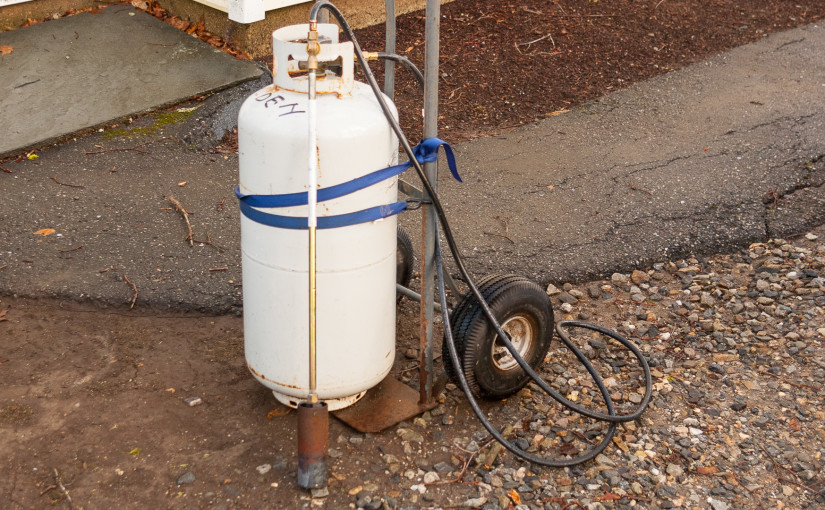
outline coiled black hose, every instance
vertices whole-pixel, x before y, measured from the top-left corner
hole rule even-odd
[[[536,464],[551,467],[563,467],[578,464],[595,458],[609,443],[615,431],[617,423],[632,421],[639,417],[648,405],[653,390],[649,366],[642,353],[628,341],[616,333],[592,324],[572,321],[562,321],[555,327],[561,339],[583,364],[599,388],[609,414],[596,412],[574,404],[548,385],[519,354],[482,296],[465,266],[438,195],[415,156],[412,148],[386,102],[351,28],[340,11],[329,1],[315,3],[310,13],[310,23],[316,22],[318,13],[321,9],[328,10],[335,18],[352,42],[356,56],[367,80],[383,112],[420,179],[435,209],[445,238],[456,265],[485,316],[517,363],[540,388],[559,402],[582,415],[608,422],[610,426],[602,441],[593,449],[578,457],[560,460],[538,457],[522,450],[510,442],[487,420],[469,388],[454,345],[447,308],[445,287],[443,277],[443,262],[440,245],[440,234],[436,232],[436,264],[439,283],[438,287],[444,321],[446,339],[451,359],[461,387],[478,419],[497,441],[514,454]],[[603,381],[589,361],[571,341],[563,328],[569,326],[583,328],[599,332],[617,340],[630,350],[639,361],[645,375],[645,394],[636,411],[627,415],[617,415],[611,399]]]

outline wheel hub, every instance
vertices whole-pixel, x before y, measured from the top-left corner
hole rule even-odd
[[[512,317],[505,321],[502,325],[502,329],[509,337],[511,342],[520,356],[524,357],[528,351],[532,342],[534,331],[533,323],[528,316],[519,314]],[[492,360],[494,365],[498,370],[505,371],[518,367],[518,363],[498,336],[496,336],[492,350]]]

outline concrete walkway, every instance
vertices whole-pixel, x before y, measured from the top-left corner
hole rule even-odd
[[[181,101],[258,77],[262,72],[254,63],[241,61],[129,5],[115,5],[104,9],[98,14],[85,13],[6,32],[0,33],[0,45],[13,47],[12,53],[0,56],[0,125],[4,128],[0,140],[0,156],[24,148],[46,144],[109,121]]]
[[[500,136],[456,145],[457,158],[465,184],[449,181],[444,171],[440,189],[471,271],[478,275],[499,271],[522,273],[542,283],[586,278],[668,258],[733,249],[759,239],[798,232],[825,221],[825,28],[811,26],[774,35],[704,62],[634,86],[545,121]],[[123,130],[90,135],[40,152],[38,160],[4,164],[12,173],[0,173],[4,198],[0,205],[0,292],[96,301],[127,306],[138,288],[137,305],[199,309],[218,313],[240,308],[239,212],[232,191],[237,181],[237,155],[192,151],[212,146],[230,126],[241,99],[265,79],[214,96],[198,106],[188,118],[168,124],[160,115],[147,117]],[[194,247],[183,241],[187,234],[181,215],[172,208],[171,195],[189,211],[196,242]],[[410,212],[400,221],[415,230],[417,215]]]

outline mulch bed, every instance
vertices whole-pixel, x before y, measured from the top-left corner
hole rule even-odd
[[[440,133],[451,141],[463,140],[489,135],[541,119],[645,79],[697,62],[736,46],[752,42],[772,33],[825,19],[825,2],[799,2],[795,0],[600,0],[517,1],[509,0],[458,0],[442,6],[439,121]],[[396,100],[409,137],[414,141],[420,134],[422,94],[411,77],[399,69],[396,82]],[[424,68],[424,13],[420,11],[398,17],[398,52]],[[363,48],[378,51],[384,47],[384,26],[380,25],[356,31]]]

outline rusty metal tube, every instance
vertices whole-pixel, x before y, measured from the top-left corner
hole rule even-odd
[[[435,241],[437,234],[437,211],[429,203],[424,203],[422,210],[421,290],[420,320],[421,324],[419,333],[420,355],[419,383],[420,403],[422,404],[432,399],[433,369],[433,329],[432,325],[434,314]],[[440,35],[440,0],[426,0],[425,48],[424,121],[423,134],[424,138],[438,137],[438,88]],[[425,163],[423,169],[435,192],[437,186],[438,164],[434,161]]]
[[[327,487],[327,474],[326,461],[329,445],[329,414],[326,402],[318,402],[314,403],[304,402],[298,406],[297,414],[298,424],[297,430],[298,442],[298,483],[302,488],[310,489]]]

